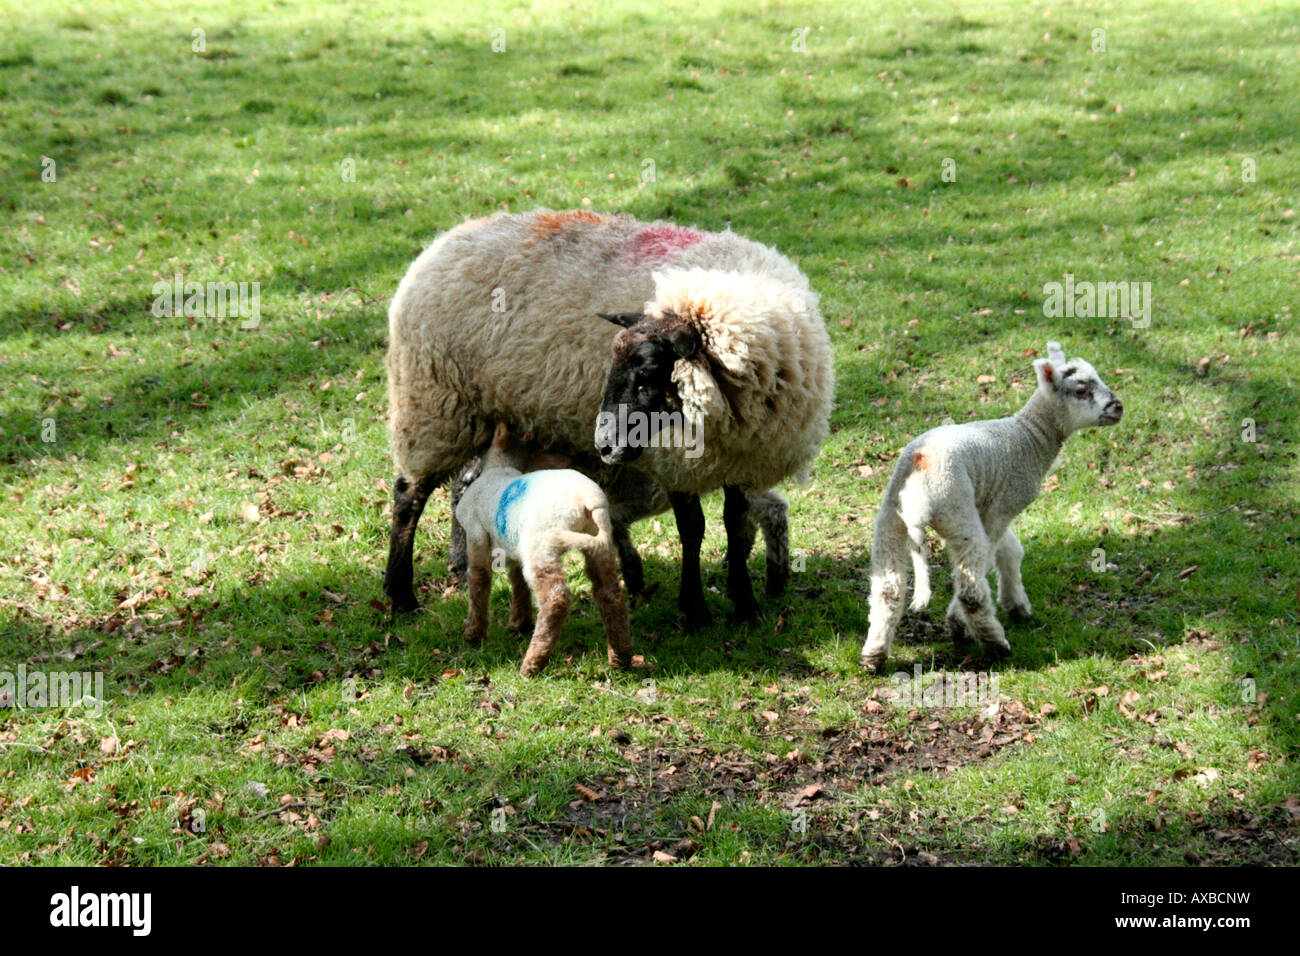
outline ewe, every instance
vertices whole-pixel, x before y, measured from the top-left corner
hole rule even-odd
[[[1033,611],[1021,581],[1020,568],[1024,550],[1009,525],[1039,494],[1041,484],[1068,436],[1080,429],[1118,423],[1124,407],[1088,362],[1077,359],[1068,361],[1057,342],[1048,342],[1048,358],[1036,360],[1037,389],[1020,411],[1007,418],[936,427],[913,440],[903,451],[887,488],[875,525],[872,555],[869,633],[862,650],[862,664],[873,672],[887,659],[907,588],[905,560],[909,551],[916,580],[911,610],[923,609],[931,598],[925,546],[925,528],[929,526],[945,541],[952,556],[955,594],[947,612],[947,627],[955,638],[968,634],[989,650],[1004,654],[1011,649],[992,606],[987,574],[996,568],[999,604],[1014,617],[1028,617]]]
[[[390,305],[389,385],[392,450],[397,469],[385,590],[397,612],[415,609],[411,556],[416,528],[430,492],[453,477],[488,444],[497,421],[535,434],[538,444],[561,454],[594,456],[593,431],[609,382],[631,371],[626,362],[653,354],[642,393],[632,392],[624,404],[637,413],[679,413],[668,438],[698,438],[691,447],[652,447],[633,465],[626,435],[604,441],[607,460],[640,476],[639,491],[620,499],[616,471],[600,479],[614,501],[616,539],[620,526],[663,507],[662,492],[668,492],[685,548],[679,603],[692,627],[709,621],[699,574],[699,549],[704,530],[698,495],[725,487],[729,561],[728,590],[740,619],[757,614],[745,560],[758,523],[768,544],[768,593],[779,593],[788,576],[785,501],[770,488],[809,465],[827,432],[834,383],[829,340],[806,276],[777,251],[729,232],[713,233],[585,211],[536,210],[467,222],[443,234],[410,266]],[[616,313],[622,332],[598,316]]]

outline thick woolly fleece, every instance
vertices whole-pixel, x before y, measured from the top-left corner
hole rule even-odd
[[[680,448],[650,448],[637,464],[669,490],[702,493],[728,482],[748,490],[768,489],[811,463],[825,437],[834,389],[830,342],[806,277],[777,251],[729,232],[714,233],[596,213],[537,210],[522,214],[501,214],[463,224],[440,236],[410,267],[391,303],[388,363],[393,457],[400,472],[415,483],[426,477],[447,478],[487,443],[497,420],[534,433],[539,445],[566,453],[589,453],[617,330],[598,313],[670,310],[696,325],[706,346],[696,360],[679,362],[673,374],[687,409],[700,417],[704,454],[689,460]]]

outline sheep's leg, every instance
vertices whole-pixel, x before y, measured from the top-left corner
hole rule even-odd
[[[765,492],[747,495],[751,514],[762,531],[765,544],[765,591],[768,596],[775,597],[784,593],[790,574],[788,503],[782,495],[770,489]],[[753,533],[751,521],[751,545]]]
[[[465,639],[471,643],[480,643],[487,634],[489,598],[491,586],[491,552],[485,543],[470,543],[468,550],[469,610],[464,632]]]
[[[1033,610],[1023,586],[1021,574],[1021,562],[1025,553],[1023,547],[1014,533],[1008,528],[999,541],[995,555],[995,563],[998,585],[998,603],[1013,619],[1022,620],[1032,616]]]
[[[987,576],[993,565],[993,549],[982,526],[976,519],[953,531],[950,526],[941,531],[953,555],[955,598],[949,610],[949,631],[963,627],[987,650],[1009,652],[1010,648],[1001,625],[996,618]],[[954,607],[959,608],[959,616],[955,622],[953,613]]]
[[[597,553],[585,555],[586,573],[592,585],[593,597],[600,610],[608,647],[608,661],[611,667],[629,667],[632,661],[632,648],[628,610],[618,582],[618,572],[611,553]]]
[[[638,552],[631,538],[629,526],[630,522],[624,520],[624,516],[621,510],[616,507],[611,510],[611,522],[613,529],[613,542],[617,551],[623,578],[629,593],[634,595],[642,592],[645,586],[643,564]]]
[[[727,559],[727,593],[733,604],[735,619],[740,622],[749,622],[758,619],[758,610],[746,559],[754,537],[749,525],[749,505],[746,495],[736,486],[724,485],[724,525],[728,538]]]
[[[897,626],[904,612],[904,601],[907,587],[906,568],[908,536],[906,526],[898,513],[896,500],[887,496],[875,524],[871,556],[871,585],[869,607],[869,632],[861,652],[861,664],[874,673],[888,658]]]
[[[413,589],[413,548],[416,529],[429,495],[448,475],[427,475],[415,481],[400,475],[394,485],[393,509],[390,536],[390,546],[383,587],[385,593],[390,597],[394,614],[414,611],[420,606]]]
[[[525,677],[533,676],[543,668],[550,658],[571,604],[571,595],[567,586],[564,566],[557,562],[534,569],[529,582],[537,596],[539,608],[535,630],[520,669],[520,674]]]
[[[674,491],[670,497],[682,546],[682,564],[678,606],[685,616],[686,630],[695,630],[711,623],[711,615],[705,602],[701,578],[700,553],[704,536],[705,524],[703,512],[698,495]]]
[[[512,591],[509,621],[509,627],[513,632],[524,633],[531,629],[533,622],[531,592],[523,574],[521,566],[517,561],[509,560],[507,569]]]

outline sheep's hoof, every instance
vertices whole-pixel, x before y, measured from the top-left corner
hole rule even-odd
[[[481,631],[465,629],[463,636],[464,640],[471,645],[476,645],[481,644],[485,636]]]
[[[694,632],[710,626],[712,622],[712,615],[708,608],[702,605],[694,608],[683,608],[685,631]]]
[[[408,595],[394,596],[391,602],[391,607],[393,615],[402,614],[411,614],[419,610],[421,606],[413,592]]]
[[[768,573],[765,582],[765,592],[768,597],[778,597],[784,594],[788,584],[790,572],[788,568],[784,568],[779,571],[775,571]]]
[[[521,620],[511,620],[508,625],[509,630],[515,633],[522,634],[527,634],[532,632],[534,628],[534,622],[530,619],[523,619]]]
[[[738,603],[734,605],[731,620],[733,624],[747,624],[754,623],[760,620],[761,616],[757,603],[753,601],[745,603]]]

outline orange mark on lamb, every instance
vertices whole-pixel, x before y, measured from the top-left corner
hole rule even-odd
[[[923,452],[919,452],[914,453],[913,462],[913,469],[919,471],[924,471],[928,469],[930,464],[928,457]]]
[[[550,238],[571,225],[597,225],[607,222],[610,217],[594,212],[582,210],[567,211],[544,213],[537,216],[532,228],[532,239],[539,240]]]

